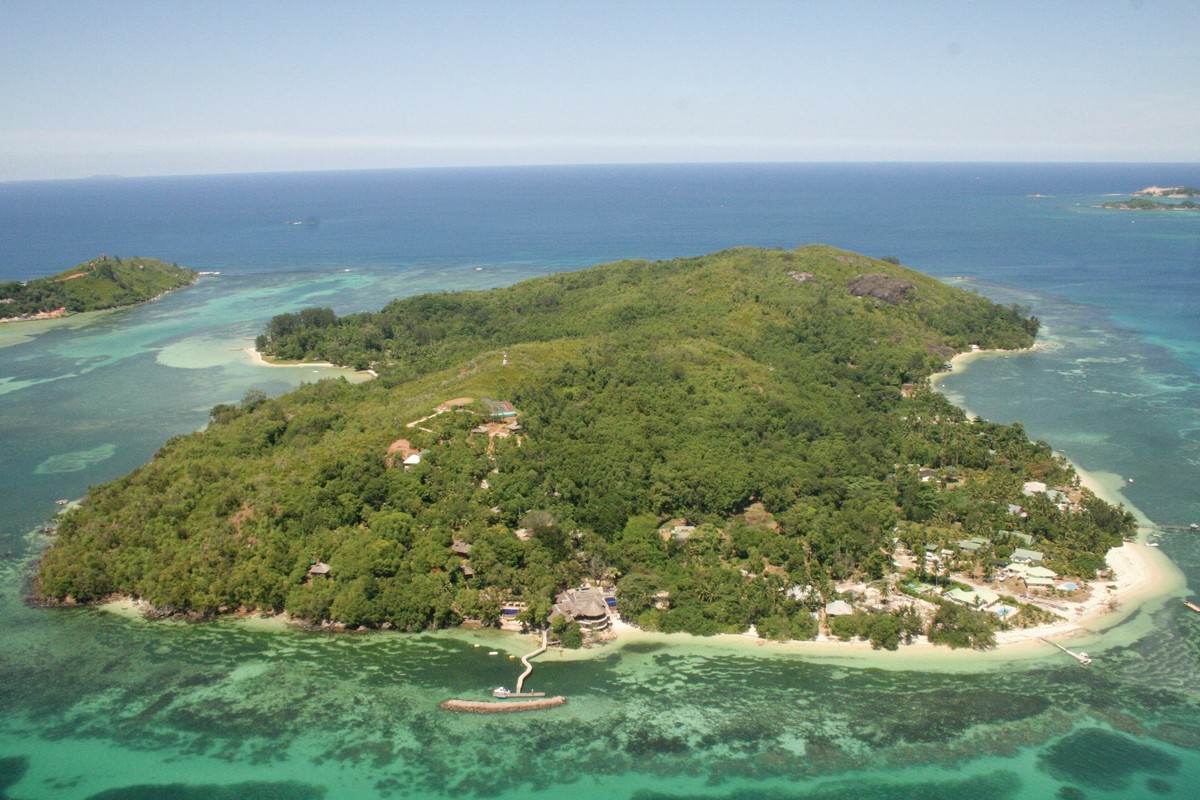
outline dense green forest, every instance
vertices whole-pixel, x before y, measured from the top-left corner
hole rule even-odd
[[[137,257],[126,259],[104,256],[51,276],[23,282],[15,281],[0,283],[0,319],[42,314],[62,309],[70,313],[101,310],[140,303],[153,298],[167,291],[191,284],[197,278],[194,271],[154,259]]]
[[[585,580],[616,582],[622,617],[648,628],[706,634],[756,627],[773,638],[806,638],[816,631],[810,611],[836,595],[836,581],[879,579],[889,572],[895,540],[940,542],[1021,527],[1060,571],[1090,576],[1129,525],[1128,515],[1085,494],[1083,514],[1027,500],[1028,517],[1017,520],[1008,511],[1027,479],[1069,484],[1072,471],[1044,443],[1031,443],[1020,427],[972,421],[928,387],[926,377],[956,351],[1031,345],[1037,320],[904,268],[821,245],[788,252],[744,248],[668,262],[620,262],[489,291],[425,295],[392,302],[380,312],[343,317],[321,308],[275,317],[257,344],[269,355],[374,367],[381,377],[363,385],[328,380],[273,399],[252,392],[241,403],[215,407],[208,430],[170,440],[150,463],[122,479],[90,490],[82,507],[66,515],[35,579],[35,594],[46,601],[94,601],[119,592],[159,606],[208,614],[238,609],[285,610],[304,619],[420,630],[497,617],[501,601],[522,599],[528,622],[544,625],[554,593]],[[913,619],[887,613],[839,624],[886,647],[919,631]],[[947,641],[981,623],[975,612],[951,610],[932,632]],[[495,420],[485,400],[506,400],[519,411],[517,430]],[[695,528],[683,541],[660,534],[667,520],[683,520]],[[921,482],[921,467],[936,469],[946,480]],[[399,464],[408,452],[422,453],[418,464]],[[326,574],[308,574],[316,562],[330,566]]]

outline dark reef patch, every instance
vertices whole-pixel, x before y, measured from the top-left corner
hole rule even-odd
[[[160,785],[148,784],[111,789],[90,796],[87,800],[323,800],[326,796],[325,788],[314,785],[288,781],[284,782],[248,782],[224,786],[218,785],[199,785],[177,784]]]
[[[0,800],[8,799],[7,790],[21,780],[29,766],[29,759],[24,757],[2,757],[0,761]]]
[[[1178,759],[1160,749],[1139,743],[1128,737],[1096,729],[1090,729],[1077,732],[1054,744],[1039,759],[1039,767],[1057,779],[1109,791],[1127,788],[1132,777],[1138,773],[1169,775],[1177,773],[1180,767]]]
[[[793,792],[752,790],[738,791],[719,796],[708,795],[669,794],[656,792],[640,792],[633,795],[631,800],[968,800],[972,798],[987,798],[991,800],[1002,800],[1015,796],[1020,788],[1020,777],[1013,773],[999,772],[987,775],[975,776],[961,781],[931,782],[904,785],[872,783],[866,780],[842,783],[810,792]]]

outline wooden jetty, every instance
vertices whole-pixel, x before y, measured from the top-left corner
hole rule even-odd
[[[1070,650],[1064,646],[1046,639],[1043,637],[1038,637],[1039,640],[1047,644],[1054,646],[1076,659],[1081,665],[1090,665],[1093,661],[1086,653],[1082,652],[1077,653]]]
[[[545,652],[548,648],[548,631],[543,628],[542,635],[542,643],[539,648],[526,655],[521,657],[521,662],[526,668],[524,672],[518,677],[516,685],[516,693],[518,696],[521,694],[524,682],[528,676],[532,673],[533,667],[529,659],[533,658]]]
[[[1157,524],[1150,526],[1162,531],[1189,531],[1196,532],[1200,531],[1200,524],[1196,523],[1193,523],[1189,525],[1177,525]]]

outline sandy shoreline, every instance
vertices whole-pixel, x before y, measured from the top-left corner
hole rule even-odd
[[[313,368],[325,368],[343,370],[357,374],[372,377],[377,377],[377,373],[370,369],[364,370],[356,370],[327,362],[280,362],[268,361],[254,346],[239,348],[248,354],[253,364],[257,366],[276,368],[298,368],[302,367]]]

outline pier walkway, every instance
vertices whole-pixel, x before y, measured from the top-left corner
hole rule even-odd
[[[525,665],[526,669],[518,678],[516,684],[516,694],[521,695],[524,682],[528,676],[532,673],[533,667],[529,659],[533,658],[545,652],[548,648],[548,630],[542,630],[542,643],[539,648],[521,658],[521,663]]]
[[[1076,653],[1070,650],[1064,646],[1046,639],[1042,637],[1038,637],[1039,640],[1047,644],[1049,644],[1061,650],[1076,659],[1081,665],[1088,665],[1092,663],[1092,659],[1087,654],[1082,652]]]

